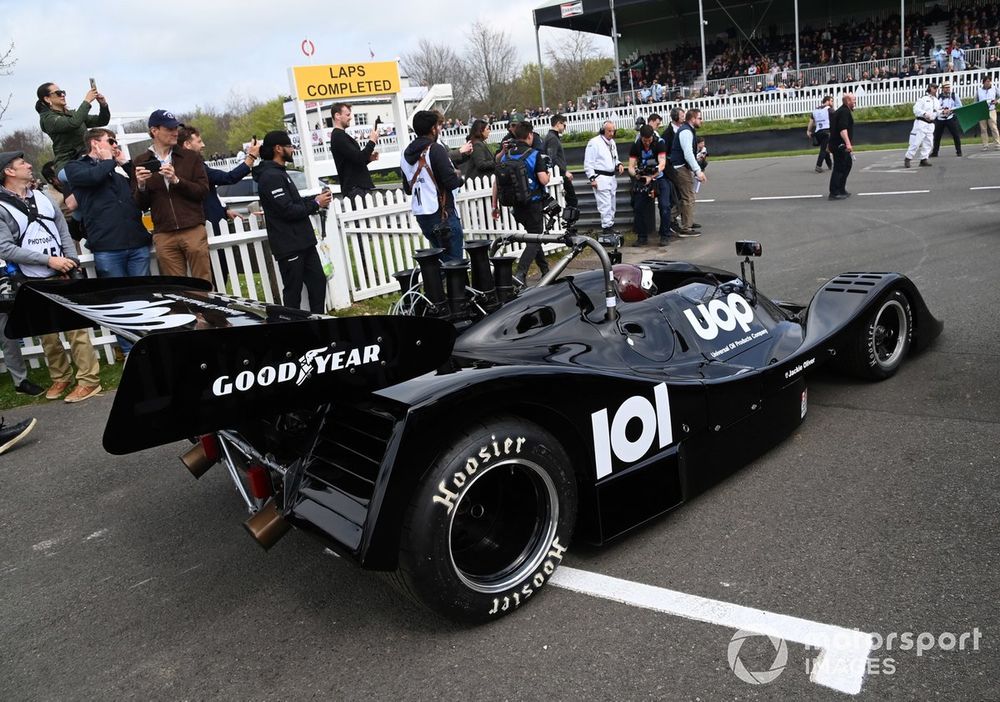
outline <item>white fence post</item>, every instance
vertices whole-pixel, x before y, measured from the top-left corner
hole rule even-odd
[[[350,287],[349,282],[350,270],[340,223],[340,217],[343,202],[339,200],[333,200],[329,208],[326,220],[326,241],[330,249],[334,271],[332,278],[327,281],[328,295],[332,302],[334,309],[343,309],[351,305]]]

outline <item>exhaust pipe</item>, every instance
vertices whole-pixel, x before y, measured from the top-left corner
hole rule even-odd
[[[488,255],[488,251],[492,242],[488,240],[473,240],[467,242],[464,247],[468,254],[471,265],[471,286],[482,294],[488,299],[494,297],[495,291],[495,282],[491,270]]]
[[[219,451],[218,442],[214,434],[207,434],[200,437],[197,443],[190,449],[180,456],[180,460],[194,477],[198,479],[219,460]]]
[[[500,304],[505,303],[514,297],[513,276],[513,267],[517,257],[510,256],[494,256],[491,260],[494,267],[494,276],[496,291]]]
[[[400,287],[401,293],[405,295],[418,283],[421,271],[417,268],[410,268],[393,273],[393,275]]]
[[[440,254],[444,252],[444,248],[430,248],[417,250],[413,255],[420,268],[420,272],[423,282],[424,294],[434,306],[440,307],[446,300],[441,277],[441,267]]]
[[[244,522],[244,526],[257,543],[267,551],[273,546],[290,530],[291,526],[281,515],[276,506],[274,500],[269,500],[260,510]]]
[[[466,298],[468,279],[469,261],[464,259],[459,261],[449,261],[442,266],[445,274],[449,306],[453,319],[463,319],[467,312],[468,304]]]

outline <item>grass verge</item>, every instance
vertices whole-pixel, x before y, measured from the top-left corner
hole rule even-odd
[[[14,388],[12,380],[9,373],[3,373],[0,379],[0,410],[4,411],[17,407],[41,405],[51,402],[62,402],[62,399],[54,401],[46,400],[44,394],[38,397],[33,397],[17,393]],[[120,381],[123,368],[122,364],[107,364],[102,361],[99,374],[102,387],[105,391],[116,389]],[[46,389],[51,385],[51,379],[48,372],[48,367],[43,364],[40,368],[28,368],[28,376],[31,381]]]

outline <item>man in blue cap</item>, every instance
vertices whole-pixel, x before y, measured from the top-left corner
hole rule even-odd
[[[161,275],[186,276],[190,267],[191,275],[212,282],[212,278],[204,211],[202,203],[210,188],[203,158],[196,152],[178,146],[178,130],[181,124],[168,110],[156,110],[149,117],[148,124],[153,143],[147,152],[135,158],[134,197],[141,210],[151,210],[154,229],[153,239]]]

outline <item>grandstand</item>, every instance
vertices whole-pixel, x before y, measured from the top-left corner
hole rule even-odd
[[[534,11],[535,26],[553,26],[611,36],[617,31],[618,66],[578,100],[582,109],[603,109],[704,96],[791,89],[863,80],[879,80],[1000,65],[1000,9],[996,0],[904,1],[905,15],[900,21],[900,4],[889,0],[843,0],[834,15],[812,4],[793,0],[757,4],[742,0],[618,0],[612,3],[595,0],[578,0],[542,6]],[[949,55],[943,65],[934,56],[939,45],[949,52],[955,45],[965,52],[965,60],[955,64]]]

